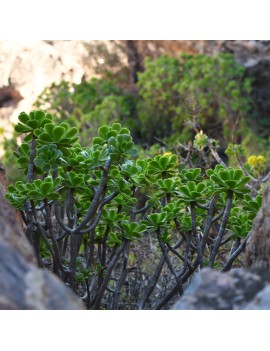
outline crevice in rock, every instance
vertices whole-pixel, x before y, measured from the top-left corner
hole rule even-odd
[[[19,91],[17,90],[12,86],[5,86],[0,88],[0,108],[9,106],[13,106],[17,105],[18,102],[23,99],[23,98]]]

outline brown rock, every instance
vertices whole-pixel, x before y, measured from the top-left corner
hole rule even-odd
[[[247,242],[246,249],[246,267],[257,268],[257,267],[269,270],[270,268],[270,182],[269,179],[264,190],[263,197],[262,206],[257,215],[253,223],[252,233],[250,237]]]

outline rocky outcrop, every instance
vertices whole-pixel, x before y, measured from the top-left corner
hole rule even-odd
[[[226,273],[222,273],[218,271],[206,268],[195,275],[190,285],[185,291],[181,299],[177,301],[173,307],[174,310],[260,310],[270,310],[270,300],[269,296],[270,288],[270,276],[269,272],[262,270],[249,271],[241,269],[237,269]]]
[[[0,181],[1,185],[0,190],[0,310],[7,310],[49,309],[66,310],[72,310],[83,309],[83,305],[70,289],[63,284],[59,279],[47,270],[43,270],[38,268],[32,248],[26,238],[19,221],[16,221],[16,213],[5,198],[4,193],[6,186],[3,170],[0,173]]]
[[[223,50],[227,51],[232,53],[237,61],[242,65],[246,67],[253,67],[262,62],[266,61],[270,61],[270,40],[230,40],[228,41],[221,41]]]
[[[256,40],[166,40],[168,41],[160,40],[161,41],[155,40],[152,41],[148,40],[143,41],[135,41],[137,48],[142,60],[147,56],[154,57],[164,54],[171,56],[177,56],[183,52],[194,54],[202,54],[215,55],[220,52],[229,52],[233,54],[237,62],[246,67],[252,67],[265,60],[270,61],[270,41]]]
[[[251,235],[247,242],[246,249],[245,261],[246,267],[253,268],[261,268],[266,270],[270,270],[270,181],[268,181],[264,190],[263,197],[262,206],[254,220]]]
[[[0,41],[0,116],[5,126],[5,135],[12,132],[11,123],[17,121],[18,114],[22,111],[30,112],[33,103],[45,87],[50,85],[54,82],[59,82],[64,79],[74,82],[79,83],[85,71],[83,65],[83,58],[88,54],[81,41],[62,41],[56,42],[53,44],[43,41]]]
[[[15,246],[7,240],[4,240],[1,232],[0,247],[0,310],[27,310],[31,309],[46,310],[75,310],[82,309],[83,306],[73,293],[51,273],[37,268],[31,260],[27,257]],[[12,234],[16,237],[16,232]]]

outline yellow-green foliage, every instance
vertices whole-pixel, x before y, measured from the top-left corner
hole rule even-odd
[[[197,55],[193,56],[184,54],[179,59],[163,56],[152,61],[148,58],[145,63],[146,68],[144,72],[139,74],[139,79],[138,84],[141,100],[138,111],[138,115],[145,133],[150,140],[153,135],[161,136],[170,135],[183,129],[183,122],[190,119],[192,114],[198,114],[199,111],[191,111],[188,101],[195,97],[200,105],[199,122],[204,125],[208,125],[222,122],[223,128],[223,132],[229,134],[230,130],[238,118],[247,113],[250,107],[250,100],[248,96],[251,90],[251,80],[244,77],[245,68],[236,63],[231,54],[222,54],[212,57],[205,55]]]

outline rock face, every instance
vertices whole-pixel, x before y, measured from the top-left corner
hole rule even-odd
[[[190,285],[185,291],[182,297],[173,307],[174,310],[260,310],[270,310],[270,274],[267,272],[262,270],[248,271],[240,269],[234,270],[227,273],[223,273],[207,268],[206,268],[195,275]]]
[[[254,40],[200,40],[178,40],[180,41],[170,40],[166,41],[160,40],[161,41],[156,40],[150,41],[145,40],[143,41],[135,41],[138,51],[141,56],[142,60],[147,56],[154,57],[158,56],[162,54],[167,54],[171,56],[176,56],[183,52],[194,54],[202,54],[215,55],[220,52],[231,52],[239,63],[246,67],[252,67],[263,61],[270,61],[270,41]]]
[[[252,233],[250,237],[247,242],[246,249],[246,267],[255,268],[261,268],[270,271],[270,182],[269,179],[264,190],[263,197],[262,206],[257,215],[253,223]]]
[[[76,296],[66,287],[51,273],[47,271],[39,269],[26,257],[14,246],[6,240],[1,237],[0,242],[0,310],[28,310],[32,309],[45,310],[77,310],[83,308]]]
[[[239,63],[246,67],[253,67],[258,64],[265,61],[270,61],[270,40],[237,40],[233,41],[231,40],[229,41],[222,41],[222,45],[226,51],[232,52]]]
[[[83,59],[87,54],[82,42],[78,41],[63,41],[57,42],[53,45],[44,41],[0,41],[0,117],[5,123],[6,129],[10,126],[10,122],[15,122],[20,111],[30,112],[33,103],[45,87],[50,85],[54,82],[59,82],[64,79],[74,82],[79,83],[84,73],[83,63]],[[9,130],[4,130],[7,134]]]
[[[64,285],[61,281],[48,271],[40,269],[37,266],[33,251],[24,234],[20,223],[16,220],[16,216],[15,212],[3,195],[4,190],[6,186],[3,174],[1,171],[0,180],[1,184],[0,193],[0,310],[52,309],[61,310],[74,310],[83,309],[83,306],[78,298],[74,295],[72,291]]]

